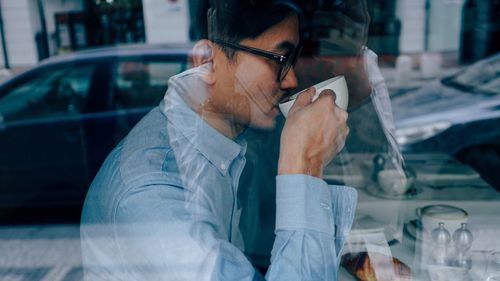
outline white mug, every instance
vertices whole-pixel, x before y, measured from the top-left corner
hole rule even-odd
[[[324,81],[313,86],[316,90],[315,94],[312,100],[313,101],[317,99],[322,91],[327,89],[331,90],[335,93],[336,97],[336,101],[335,102],[337,106],[344,110],[347,110],[348,102],[348,93],[347,84],[344,76],[337,76],[330,79]],[[298,95],[305,91],[304,90],[290,97],[288,101],[278,104],[280,109],[286,119],[289,111],[293,105]]]
[[[444,223],[444,226],[448,231],[451,235],[458,229],[460,228],[462,223],[466,223],[468,219],[468,213],[464,210],[458,207],[452,206],[450,205],[438,204],[436,205],[430,205],[416,209],[416,215],[420,218],[424,232],[424,237],[430,235],[433,229],[437,228],[441,222]]]

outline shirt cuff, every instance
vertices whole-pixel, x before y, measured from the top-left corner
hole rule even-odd
[[[347,227],[349,230],[354,218],[357,200],[357,192],[354,188],[343,186],[329,185],[322,179],[302,174],[277,175],[276,194],[276,231],[285,230],[309,229],[325,233],[329,235],[342,234],[336,233],[336,227],[341,231]]]

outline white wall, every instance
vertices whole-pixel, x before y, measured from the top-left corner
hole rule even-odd
[[[460,46],[461,20],[464,0],[431,0],[430,24],[429,45],[429,51],[458,51]]]
[[[31,30],[36,33],[37,32],[41,31],[42,26],[40,16],[38,4],[38,0],[28,0],[27,2],[28,6],[28,10],[29,18],[31,26]]]
[[[425,0],[397,0],[396,15],[401,21],[400,50],[401,53],[413,53],[422,52],[424,48],[425,19]]]
[[[36,63],[38,59],[35,43],[35,34],[36,30],[34,30],[30,13],[32,8],[29,2],[34,0],[1,0],[4,25],[5,38],[11,67],[32,65]]]
[[[41,30],[41,24],[37,0],[1,0],[5,37],[9,61],[11,67],[25,67],[33,65],[38,62],[38,56],[35,38],[35,34]],[[55,21],[54,14],[58,12],[73,11],[82,11],[84,8],[84,0],[44,0],[45,17],[49,43],[49,49],[51,54],[55,54],[55,43],[52,39],[55,32]],[[1,43],[0,46],[0,65],[4,66],[4,62]]]
[[[185,42],[189,41],[189,10],[188,0],[179,0],[174,3],[166,0],[143,0],[143,9],[145,26],[146,40],[147,43],[162,43]]]
[[[430,0],[429,28],[429,51],[458,51],[460,46],[461,19],[464,0]],[[425,0],[397,0],[397,17],[401,20],[402,26],[400,40],[400,49],[401,53],[416,53],[424,51],[425,31]]]

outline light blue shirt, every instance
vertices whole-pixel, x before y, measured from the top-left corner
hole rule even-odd
[[[82,213],[81,238],[85,280],[265,280],[244,255],[243,238],[239,230],[239,217],[242,210],[238,208],[237,197],[239,179],[245,164],[246,141],[239,138],[233,141],[221,134],[200,118],[186,103],[184,99],[196,97],[193,93],[205,93],[204,83],[198,76],[200,68],[193,68],[170,79],[168,90],[160,106],[154,109],[140,121],[123,141],[110,153],[90,187]],[[336,280],[341,249],[351,228],[358,196],[354,188],[342,186],[329,186],[322,179],[300,174],[276,176],[276,236],[272,250],[271,265],[266,275],[266,280]]]

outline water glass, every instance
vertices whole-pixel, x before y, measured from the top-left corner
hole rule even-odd
[[[500,252],[493,252],[490,257],[486,271],[486,281],[500,281]]]

